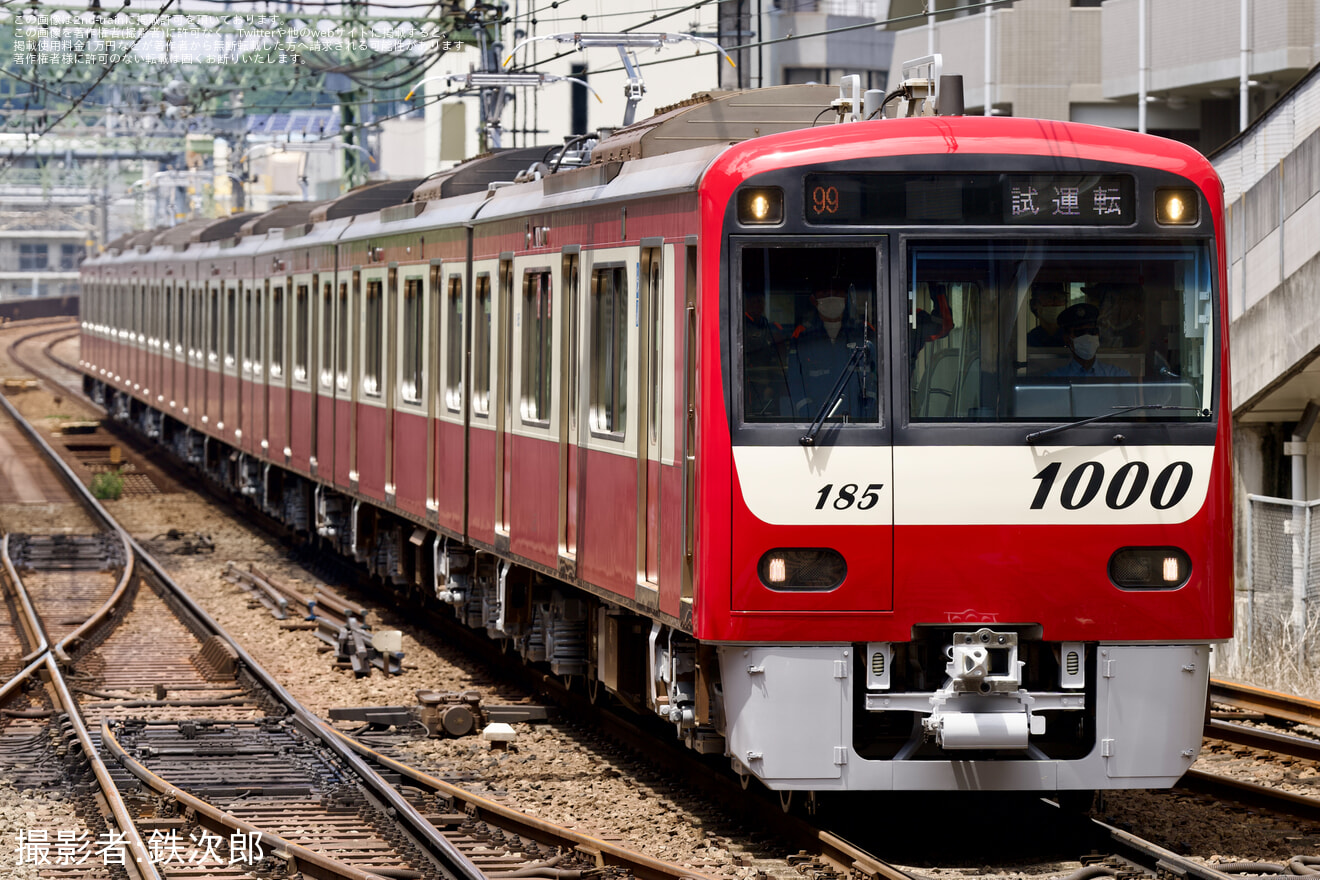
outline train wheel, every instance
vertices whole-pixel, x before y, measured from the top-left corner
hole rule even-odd
[[[782,811],[787,814],[791,811],[793,802],[794,791],[790,790],[779,791],[779,800]]]

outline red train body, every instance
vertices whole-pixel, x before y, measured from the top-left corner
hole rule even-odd
[[[309,537],[353,556],[388,583],[451,603],[462,620],[513,641],[526,657],[669,719],[692,747],[727,754],[736,769],[783,790],[954,788],[1060,790],[1171,785],[1196,756],[1211,643],[1232,636],[1230,449],[1221,185],[1205,158],[1177,143],[1115,130],[1027,119],[923,117],[811,126],[833,93],[819,86],[716,96],[647,121],[597,144],[589,162],[535,167],[507,186],[492,156],[431,182],[363,190],[327,203],[143,234],[83,264],[83,361],[88,389],[112,411]]]

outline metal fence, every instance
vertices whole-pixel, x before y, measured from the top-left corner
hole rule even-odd
[[[1320,670],[1320,571],[1320,500],[1304,502],[1249,494],[1246,524],[1246,591],[1238,596],[1235,641],[1229,648],[1229,664],[1238,672],[1268,679],[1313,678]]]

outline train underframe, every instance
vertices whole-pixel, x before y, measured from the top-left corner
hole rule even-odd
[[[506,642],[524,658],[566,679],[581,679],[593,696],[604,690],[635,711],[667,717],[684,743],[704,754],[727,754],[736,773],[783,792],[870,790],[1016,790],[1045,792],[1170,786],[1188,769],[1199,750],[1209,672],[1209,644],[1136,644],[1044,641],[1039,627],[971,623],[915,628],[910,641],[857,644],[769,645],[710,644],[593,593],[449,537],[362,500],[240,451],[88,376],[84,389],[111,417],[293,530],[359,564],[388,588],[422,601],[444,603],[467,626]]]

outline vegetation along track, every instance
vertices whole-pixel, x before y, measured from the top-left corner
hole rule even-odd
[[[114,817],[84,817],[96,840],[71,843],[79,857],[94,854],[99,841],[111,844],[107,822],[114,827],[123,866],[112,852],[101,861],[109,876],[215,876],[217,869],[263,872],[274,862],[315,877],[487,877],[552,866],[560,873],[608,863],[639,877],[690,876],[694,874],[604,843],[594,849],[581,833],[566,838],[542,824],[534,840],[502,835],[498,850],[482,844],[493,836],[488,824],[453,812],[450,801],[411,787],[406,795],[385,781],[350,745],[307,712],[173,583],[159,565],[111,521],[65,464],[56,465],[106,531],[79,541],[33,535],[12,542],[20,551],[5,562],[14,605],[31,610],[24,647],[35,659],[5,687],[12,719],[49,718],[72,727],[78,745],[63,752],[81,765],[60,774],[85,780],[89,769]],[[54,459],[54,452],[4,399],[10,417],[23,424],[31,441]],[[43,688],[33,673],[40,668],[49,681],[39,707],[31,701]],[[68,577],[52,589],[47,582],[52,571]],[[52,620],[60,628],[58,642],[47,641]],[[55,852],[29,844],[33,859]],[[33,730],[3,732],[33,739]],[[118,766],[102,764],[102,754],[112,755]]]

